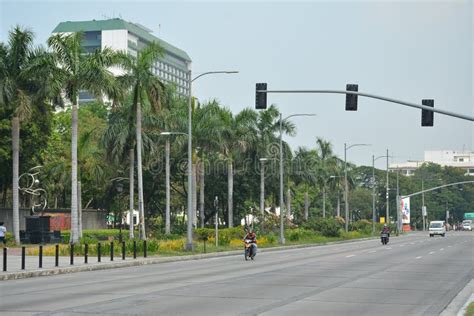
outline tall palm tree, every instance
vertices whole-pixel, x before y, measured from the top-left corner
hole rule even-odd
[[[294,174],[297,185],[302,183],[305,191],[304,196],[304,219],[307,220],[309,216],[309,187],[313,186],[317,183],[318,165],[318,153],[314,150],[309,150],[303,147],[297,149],[295,155]]]
[[[54,83],[65,92],[65,96],[72,104],[71,117],[72,115],[71,156],[71,226],[72,234],[71,243],[77,243],[79,239],[78,222],[78,199],[77,195],[78,181],[78,159],[77,154],[78,132],[78,113],[79,91],[86,90],[93,94],[100,99],[114,84],[114,76],[108,69],[117,63],[116,55],[110,48],[99,49],[87,55],[81,46],[81,42],[83,37],[83,33],[79,32],[70,34],[56,34],[51,36],[48,40],[48,44],[53,51],[52,60],[55,66],[54,71],[56,75]]]
[[[245,152],[254,141],[255,134],[253,132],[257,116],[256,112],[250,109],[245,109],[234,116],[230,110],[223,108],[221,118],[225,126],[225,129],[222,134],[222,152],[227,162],[228,190],[228,204],[227,208],[228,214],[228,226],[233,228],[233,180],[234,172],[233,168],[235,159],[239,153]]]
[[[158,111],[161,106],[161,101],[165,86],[160,80],[152,71],[152,66],[157,62],[159,57],[163,55],[163,50],[158,43],[152,42],[141,51],[136,58],[132,58],[124,53],[120,53],[121,65],[125,71],[123,75],[118,77],[118,81],[131,88],[132,93],[133,105],[136,115],[136,132],[138,188],[139,224],[140,238],[146,240],[144,214],[143,179],[142,168],[142,107],[149,104],[154,111]]]
[[[326,198],[326,189],[329,178],[333,175],[336,164],[336,158],[333,152],[331,143],[319,137],[316,140],[316,149],[318,157],[319,163],[319,171],[318,182],[322,189],[323,195],[323,217],[326,217],[326,204],[325,206]]]
[[[32,47],[33,38],[33,34],[30,30],[21,28],[17,25],[13,30],[9,32],[9,38],[8,45],[0,43],[0,105],[6,106],[13,113],[12,122],[12,145],[13,179],[12,187],[13,199],[13,230],[15,241],[18,245],[20,242],[19,227],[20,228],[19,210],[19,190],[18,186],[19,176],[20,125],[21,121],[29,118],[35,103],[43,101],[39,92],[38,82],[35,83],[29,69],[31,63],[36,58],[35,51]]]

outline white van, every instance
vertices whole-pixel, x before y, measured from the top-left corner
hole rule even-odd
[[[472,231],[472,220],[464,220],[462,223],[462,229],[465,231]]]
[[[444,221],[431,221],[429,227],[429,231],[430,237],[433,237],[435,235],[440,235],[444,237],[446,232]]]

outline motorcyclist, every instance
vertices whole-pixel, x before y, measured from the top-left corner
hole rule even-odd
[[[381,232],[381,234],[387,234],[388,237],[390,237],[390,229],[387,224],[384,224],[384,226]]]
[[[244,242],[246,240],[250,240],[252,244],[252,252],[253,256],[255,256],[257,252],[257,241],[255,232],[250,228],[249,228],[244,238]]]

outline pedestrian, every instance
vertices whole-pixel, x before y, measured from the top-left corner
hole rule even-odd
[[[5,226],[4,227],[4,222],[0,222],[0,242],[1,242],[5,245],[6,241],[5,243],[5,239],[6,235],[5,237],[7,230]]]

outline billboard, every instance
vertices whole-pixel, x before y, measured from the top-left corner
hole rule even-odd
[[[406,198],[402,198],[400,203],[401,203],[402,221],[403,224],[410,224],[410,198],[408,197]]]

